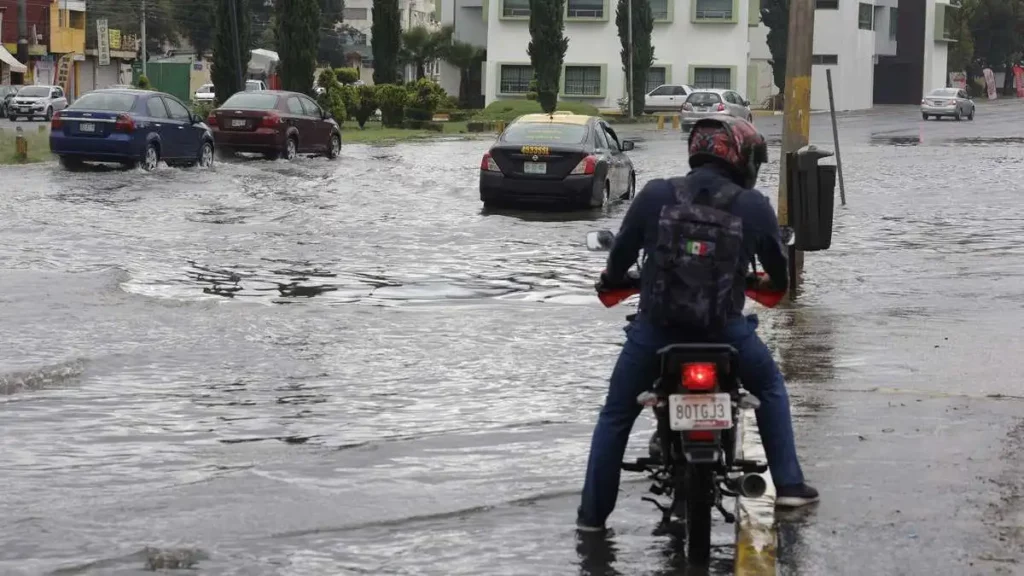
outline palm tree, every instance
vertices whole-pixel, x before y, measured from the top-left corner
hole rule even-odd
[[[402,32],[402,47],[400,53],[400,60],[405,63],[415,65],[417,78],[425,77],[426,63],[442,58],[447,48],[451,44],[451,40],[454,30],[452,26],[445,26],[438,30],[432,31],[423,26],[418,26]]]
[[[455,40],[447,45],[441,55],[443,59],[453,66],[459,69],[460,73],[459,100],[461,106],[467,107],[469,103],[469,89],[473,72],[479,69],[480,65],[485,59],[485,51],[471,44]]]

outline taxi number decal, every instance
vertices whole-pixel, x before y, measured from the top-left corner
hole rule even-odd
[[[549,155],[549,147],[543,146],[524,146],[520,149],[522,154],[531,155]]]

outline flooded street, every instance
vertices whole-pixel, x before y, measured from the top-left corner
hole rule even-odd
[[[0,227],[0,418],[4,489],[0,501],[0,574],[136,575],[154,567],[190,567],[210,575],[410,574],[437,575],[685,574],[683,554],[667,538],[651,536],[658,514],[640,498],[648,485],[628,473],[607,541],[578,543],[573,526],[590,436],[620,344],[626,309],[604,310],[591,292],[605,255],[585,251],[587,230],[616,227],[627,206],[572,213],[482,212],[477,190],[479,161],[487,140],[345,147],[341,160],[238,161],[203,170],[62,172],[55,164],[1,168]],[[1018,377],[1024,367],[1024,290],[1014,282],[1024,276],[1021,105],[1013,102],[980,106],[975,122],[922,122],[915,108],[884,108],[840,119],[848,207],[837,209],[833,248],[806,256],[805,288],[796,306],[768,311],[751,306],[789,381],[799,449],[808,481],[822,491],[822,504],[794,517],[778,517],[779,574],[1017,574],[1024,570],[1023,394]],[[632,154],[639,182],[686,171],[685,147],[678,133],[620,128],[643,137]],[[733,572],[734,533],[717,518],[712,574]],[[812,142],[832,148],[828,116],[813,116]],[[652,423],[647,414],[637,422],[630,452],[645,449]],[[760,187],[774,195],[778,164],[777,145]],[[770,116],[757,123],[777,143],[781,118]]]

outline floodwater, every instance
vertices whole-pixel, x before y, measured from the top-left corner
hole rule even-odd
[[[608,538],[578,542],[573,527],[589,437],[619,345],[625,309],[603,310],[590,290],[603,258],[584,249],[585,231],[616,226],[627,206],[557,214],[481,210],[476,191],[477,161],[488,142],[476,140],[379,147],[346,146],[341,160],[238,161],[203,170],[61,172],[54,164],[2,169],[0,248],[0,416],[4,490],[0,500],[0,574],[122,574],[187,567],[202,574],[684,574],[685,561],[674,543],[651,534],[659,515],[645,502],[642,477],[624,484]],[[833,250],[807,256],[806,287],[795,307],[761,313],[764,336],[790,379],[798,441],[809,481],[823,490],[818,509],[779,521],[779,572],[797,574],[1016,573],[1022,554],[1019,485],[1021,339],[1024,207],[1018,182],[1024,145],[1008,139],[1024,114],[1014,107],[992,106],[971,123],[922,123],[911,109],[841,119],[848,207],[837,209]],[[686,161],[680,138],[647,130],[633,154],[640,182],[678,172]],[[729,573],[734,550],[731,527],[718,525],[711,573]],[[827,119],[816,115],[813,141],[831,148]],[[642,451],[651,424],[645,415],[637,426],[631,450]],[[884,138],[915,137],[929,144],[911,147]],[[774,161],[760,183],[774,191]]]

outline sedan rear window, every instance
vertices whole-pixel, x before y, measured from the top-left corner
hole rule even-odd
[[[503,137],[504,142],[512,144],[578,144],[582,143],[587,132],[587,127],[583,125],[551,123],[513,123],[506,131]]]
[[[91,110],[117,112],[127,112],[133,109],[135,104],[136,96],[132,94],[118,93],[111,93],[93,92],[84,95],[69,106],[69,109],[78,110]]]
[[[954,89],[947,88],[945,89],[935,89],[928,95],[932,96],[945,97],[956,97],[958,90]]]
[[[694,92],[687,98],[686,102],[698,106],[706,106],[721,103],[721,98],[717,93],[707,92]]]
[[[277,96],[272,94],[264,94],[257,92],[242,92],[231,96],[222,106],[222,108],[229,109],[260,110],[266,110],[276,108],[277,102]]]

